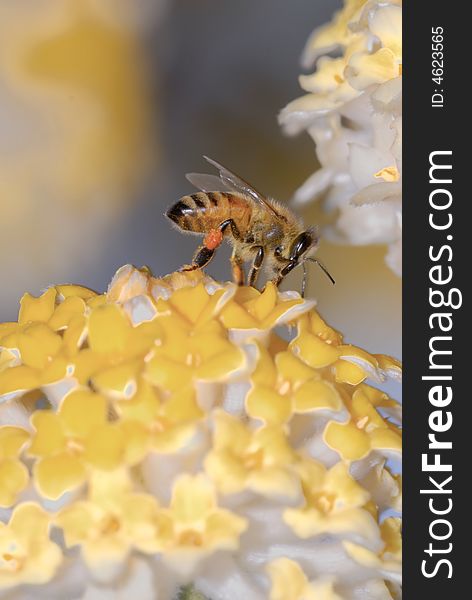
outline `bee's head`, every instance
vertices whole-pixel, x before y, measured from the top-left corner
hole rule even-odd
[[[334,280],[322,263],[317,259],[312,256],[318,248],[319,238],[315,228],[311,228],[297,235],[288,248],[288,256],[284,257],[281,253],[279,248],[276,248],[275,254],[287,261],[278,273],[277,280],[278,283],[295,268],[299,265],[302,265],[304,274],[303,279],[301,295],[304,296],[306,286],[307,272],[305,264],[308,261],[316,263],[321,268],[334,285]]]
[[[319,239],[315,229],[311,228],[299,234],[293,241],[290,247],[288,259],[292,262],[298,263],[316,250],[318,246]]]

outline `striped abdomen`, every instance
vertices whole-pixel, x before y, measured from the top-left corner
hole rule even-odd
[[[248,230],[251,220],[253,207],[251,201],[241,194],[226,192],[200,192],[195,194],[184,196],[166,212],[166,216],[184,230],[199,233],[206,233],[212,229],[218,228],[221,223],[228,219],[233,219],[240,231]]]

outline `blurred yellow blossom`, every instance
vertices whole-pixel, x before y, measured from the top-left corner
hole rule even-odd
[[[398,518],[391,517],[384,520],[380,526],[380,530],[383,543],[381,550],[377,553],[357,544],[347,541],[343,542],[346,552],[358,563],[368,568],[376,568],[391,572],[397,575],[397,582],[401,580],[402,541],[401,532],[401,520]]]
[[[0,452],[1,504],[15,514],[35,510],[44,524],[41,531],[32,527],[29,540],[11,546],[11,533],[4,550],[0,586],[14,586],[26,581],[46,582],[41,592],[52,597],[61,588],[64,597],[88,597],[98,586],[105,593],[132,589],[134,573],[149,569],[147,585],[155,597],[174,597],[179,589],[206,590],[201,598],[250,597],[292,598],[357,599],[367,588],[373,600],[398,597],[399,520],[382,520],[385,511],[400,511],[400,478],[389,470],[385,460],[400,455],[400,406],[381,391],[367,384],[366,380],[398,379],[402,368],[396,360],[346,344],[341,334],[324,322],[311,301],[268,285],[264,291],[217,282],[200,272],[154,277],[147,268],[121,267],[103,294],[75,285],[54,285],[36,299],[28,294],[22,297],[18,322],[0,324]],[[349,568],[324,575],[311,561],[296,563],[308,548],[325,565],[325,539],[329,539],[330,560],[349,561]],[[73,565],[81,555],[94,582],[55,575],[62,554]],[[46,535],[50,521],[39,505],[57,511],[53,517],[55,546]],[[39,504],[16,504],[33,496]],[[1,530],[11,532],[13,525],[3,524]]]
[[[375,539],[378,529],[374,520],[370,514],[361,508],[370,500],[369,492],[360,486],[350,475],[346,464],[339,462],[330,469],[326,469],[323,465],[312,460],[302,462],[298,467],[302,483],[305,503],[301,508],[288,508],[284,513],[284,519],[296,533],[299,537],[306,538],[322,533],[342,534],[351,533],[357,533],[368,539]]]
[[[247,488],[262,494],[295,497],[299,494],[299,480],[292,471],[291,466],[296,457],[283,430],[277,426],[260,428],[252,431],[239,420],[222,411],[214,414],[215,427],[213,448],[207,456],[205,466],[208,473],[223,493],[235,493]]]
[[[34,468],[35,481],[39,490],[45,497],[56,499],[64,493],[84,482],[89,468],[104,470],[112,470],[123,464],[137,462],[144,456],[147,448],[146,436],[126,427],[126,422],[109,422],[107,401],[104,397],[86,390],[78,390],[72,392],[65,397],[57,412],[39,410],[32,415],[31,422],[35,430],[27,454],[38,458]]]
[[[18,493],[22,491],[27,485],[29,478],[28,468],[21,462],[20,457],[21,452],[29,439],[29,433],[22,428],[9,426],[0,426],[0,506],[11,506],[14,502]]]
[[[340,596],[334,592],[332,581],[319,582],[315,581],[309,581],[302,569],[296,562],[286,558],[280,558],[273,561],[268,565],[267,570],[271,578],[272,587],[270,594],[270,600],[341,600]]]
[[[92,570],[98,571],[110,563],[124,561],[133,547],[143,552],[153,552],[157,551],[158,517],[158,504],[155,498],[148,494],[133,492],[131,484],[126,473],[120,470],[108,473],[93,473],[87,499],[78,501],[60,511],[53,522],[63,529],[67,546],[80,545],[85,560]]]
[[[13,587],[23,584],[43,584],[52,579],[63,559],[62,552],[58,545],[50,541],[49,537],[50,519],[46,512],[36,504],[29,501],[16,506],[8,524],[0,523],[0,589]]]
[[[248,526],[246,520],[233,513],[218,506],[216,493],[212,484],[202,473],[194,476],[186,475],[181,475],[174,484],[170,508],[160,510],[158,514],[159,534],[159,543],[164,554],[164,558],[168,563],[187,575],[192,573],[198,561],[218,550],[234,550],[238,548],[240,536]]]
[[[137,190],[156,167],[156,135],[152,133],[156,103],[151,101],[151,90],[146,75],[146,57],[138,29],[132,25],[132,14],[138,12],[137,2],[126,0],[49,0],[40,2],[0,2],[0,67],[2,75],[1,102],[2,112],[0,144],[0,195],[2,199],[2,218],[0,222],[0,265],[3,271],[11,274],[9,286],[2,286],[0,297],[3,308],[14,302],[21,289],[41,287],[53,275],[64,276],[72,263],[95,257],[103,242],[103,238],[122,218],[126,205],[136,197]],[[158,9],[164,0],[156,0],[154,4]],[[60,252],[49,251],[53,247],[62,247]],[[88,243],[83,243],[86,230]]]
[[[172,393],[168,398],[164,400],[161,393],[143,378],[138,384],[135,393],[131,399],[116,403],[116,408],[122,419],[125,426],[132,427],[141,432],[140,438],[148,437],[151,448],[159,452],[174,452],[182,448],[191,436],[195,434],[198,420],[202,418],[204,413],[197,405],[194,392],[189,386],[179,391]]]

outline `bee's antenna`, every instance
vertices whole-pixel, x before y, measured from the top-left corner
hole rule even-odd
[[[329,278],[333,285],[335,285],[335,281],[325,266],[317,259],[309,257],[308,257],[304,259],[315,263],[323,270],[323,271],[327,276]],[[304,279],[305,281],[305,276]]]
[[[305,293],[307,280],[307,271],[306,267],[305,262],[302,263],[303,271],[303,275],[301,293],[301,297],[303,298],[305,297]]]

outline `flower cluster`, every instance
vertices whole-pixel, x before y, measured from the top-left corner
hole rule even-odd
[[[314,31],[305,48],[304,63],[309,68],[316,60],[316,69],[313,74],[300,76],[300,84],[307,94],[289,104],[280,114],[280,121],[288,133],[296,133],[305,129],[315,142],[317,154],[321,167],[296,192],[294,200],[300,204],[323,196],[326,209],[337,212],[336,225],[327,231],[332,239],[353,244],[390,244],[386,260],[395,273],[401,274],[402,190],[401,186],[402,86],[402,15],[401,0],[345,0],[345,7],[335,15],[333,22]]]
[[[216,282],[200,273],[175,273],[158,280],[147,270],[126,265],[117,272],[106,293],[99,294],[78,285],[57,285],[37,297],[23,295],[17,322],[0,324],[0,596],[13,592],[24,598],[131,598],[169,600],[176,597],[269,599],[273,600],[399,598],[401,555],[400,509],[400,478],[390,466],[400,457],[399,405],[366,381],[400,376],[400,364],[386,355],[374,355],[344,342],[341,334],[325,323],[309,300],[267,284],[264,291]]]

